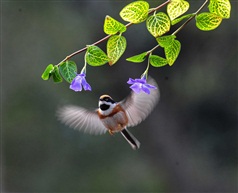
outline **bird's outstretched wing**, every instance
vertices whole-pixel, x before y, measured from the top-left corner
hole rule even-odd
[[[156,105],[158,101],[160,96],[159,89],[158,85],[156,84],[155,80],[148,76],[147,83],[157,87],[157,89],[150,89],[151,93],[149,94],[142,92],[138,93],[132,92],[131,93],[126,99],[120,102],[120,103],[125,110],[127,114],[128,118],[128,126],[134,126],[138,124],[146,118],[151,112]]]
[[[84,108],[76,106],[71,105],[67,105],[69,106],[66,106],[59,108],[56,114],[60,121],[69,126],[70,127],[80,130],[81,130],[87,133],[94,134],[102,134],[106,132],[108,130],[107,129],[100,120],[98,116],[97,111],[90,111]]]

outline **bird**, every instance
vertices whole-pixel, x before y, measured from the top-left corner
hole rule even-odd
[[[149,77],[147,79],[147,83],[157,87],[157,89],[151,90],[150,94],[144,93],[145,92],[136,93],[132,91],[125,99],[119,102],[115,102],[112,97],[106,94],[100,96],[98,104],[98,108],[95,110],[89,110],[85,108],[79,106],[73,105],[67,105],[59,108],[56,113],[59,120],[60,121],[68,126],[78,130],[83,131],[90,134],[103,134],[107,132],[112,135],[116,133],[120,132],[130,145],[135,150],[140,148],[140,143],[133,134],[129,132],[128,127],[132,127],[137,125],[143,121],[152,111],[158,102],[160,95],[158,86],[153,78]]]

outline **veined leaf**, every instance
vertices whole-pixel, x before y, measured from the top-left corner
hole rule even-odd
[[[130,57],[125,60],[136,63],[140,63],[144,61],[146,58],[147,52],[143,52],[143,53]]]
[[[163,36],[156,38],[156,39],[158,43],[161,47],[166,47],[171,46],[172,43],[176,37],[175,35],[165,35],[167,36]]]
[[[120,13],[121,18],[125,21],[133,23],[140,23],[144,21],[145,21],[148,16],[149,8],[149,4],[145,1],[136,1],[129,4],[122,9]]]
[[[72,81],[76,76],[77,71],[77,67],[74,61],[70,61],[66,60],[68,61],[64,62],[59,66],[60,72],[62,76],[67,82],[71,83]]]
[[[89,65],[94,66],[99,66],[103,65],[109,61],[109,59],[104,51],[99,48],[98,46],[92,45],[93,46],[88,46],[86,54],[86,61]]]
[[[164,34],[170,30],[170,20],[166,13],[160,12],[158,13],[153,15],[149,17],[148,18],[146,22],[146,26],[149,32],[155,37],[156,37],[160,36]]]
[[[44,71],[41,76],[42,79],[44,80],[48,80],[50,78],[52,71],[53,73],[54,68],[53,64],[49,64]]]
[[[124,36],[118,35],[113,35],[108,39],[107,46],[107,52],[109,60],[109,65],[111,65],[115,64],[122,55],[124,52],[126,48],[127,43],[126,42],[126,38]]]
[[[122,33],[126,31],[126,26],[113,18],[109,16],[107,16],[105,17],[104,26],[104,32],[109,35],[113,35],[117,33],[118,32]]]
[[[180,17],[171,21],[171,24],[174,25],[180,22],[185,19],[187,19],[195,15],[193,12],[192,14],[188,14]]]
[[[53,80],[55,83],[59,83],[63,81],[63,80],[60,74],[58,66],[54,66],[54,70],[52,74],[53,76]]]
[[[177,58],[180,52],[181,46],[180,42],[178,40],[174,40],[171,45],[164,48],[166,58],[169,65],[172,66],[175,61]]]
[[[230,18],[231,5],[229,0],[210,0],[209,6],[208,7],[210,12],[215,14],[223,18],[227,18],[226,19]]]
[[[187,1],[183,0],[171,0],[171,1],[167,6],[167,12],[171,20],[171,21],[178,17],[184,13],[189,9],[189,3]]]
[[[196,16],[196,26],[201,30],[206,31],[213,30],[219,26],[222,21],[222,18],[219,16],[215,14],[206,12],[204,13],[202,13]]]
[[[149,61],[152,66],[157,67],[161,67],[167,65],[168,63],[166,59],[162,57],[155,55],[150,55],[149,57]]]

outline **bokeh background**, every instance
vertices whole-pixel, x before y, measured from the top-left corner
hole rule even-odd
[[[171,67],[167,66],[162,68],[150,68],[150,75],[155,78],[159,85],[161,94],[160,102],[151,115],[140,125],[129,130],[141,141],[141,148],[134,152],[120,134],[113,136],[108,135],[96,136],[87,135],[66,127],[56,120],[55,111],[60,105],[73,104],[93,109],[97,107],[98,97],[102,94],[108,93],[117,101],[122,100],[131,91],[126,83],[129,77],[135,78],[140,76],[146,67],[146,63],[136,64],[125,61],[126,58],[150,49],[156,45],[156,41],[147,31],[144,23],[131,26],[125,34],[128,42],[127,51],[115,66],[87,67],[87,79],[94,91],[77,93],[69,89],[69,83],[56,84],[51,81],[43,81],[40,76],[49,63],[56,64],[69,54],[100,39],[105,36],[102,28],[105,16],[109,15],[121,21],[118,13],[129,1],[90,0],[84,1],[21,1],[3,0],[1,4],[1,99],[2,110],[1,127],[1,192],[215,192],[237,192],[237,75],[238,55],[237,38],[238,34],[237,19],[238,4],[236,0],[231,1],[232,7],[231,18],[223,21],[220,27],[213,31],[205,32],[196,29],[194,20],[188,24],[177,36],[182,45],[181,53],[175,64]],[[78,69],[82,69],[84,53],[72,58],[78,65]],[[191,11],[196,10],[204,1],[191,1]],[[165,1],[149,1],[152,8]],[[163,55],[163,51],[158,48],[157,54]],[[106,43],[98,45],[104,50]]]

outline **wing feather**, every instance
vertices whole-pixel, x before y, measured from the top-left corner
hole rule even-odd
[[[131,93],[126,99],[120,102],[120,103],[125,110],[127,114],[128,118],[128,126],[134,126],[138,124],[142,121],[149,115],[156,105],[160,97],[159,88],[155,80],[148,76],[147,83],[157,87],[157,89],[151,89],[151,93],[149,94],[142,92],[138,93],[132,92]]]
[[[59,120],[70,127],[74,128],[75,129],[84,131],[85,133],[96,134],[102,134],[106,132],[108,130],[107,129],[103,124],[99,118],[96,111],[90,111],[84,108],[76,106],[70,105],[62,107],[57,111],[57,116]]]

